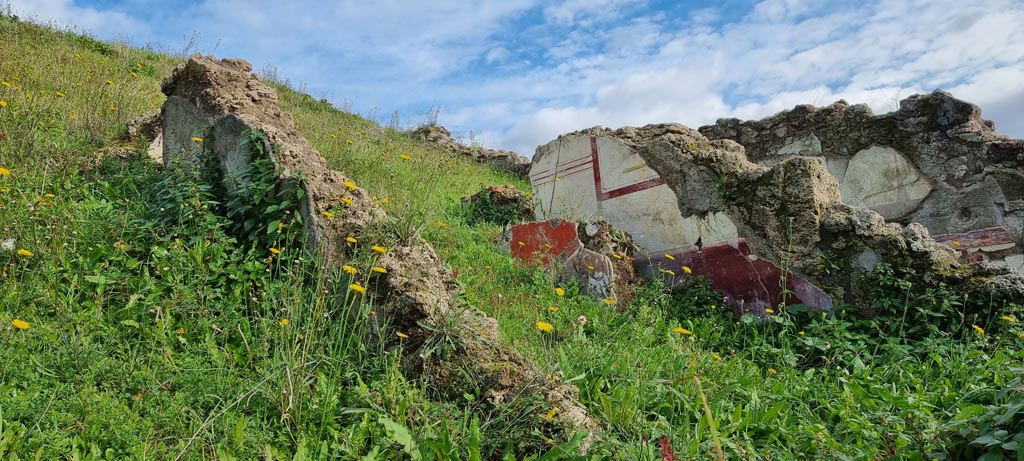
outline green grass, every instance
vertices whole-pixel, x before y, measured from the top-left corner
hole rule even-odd
[[[582,434],[563,433],[545,419],[544,403],[526,398],[493,408],[470,393],[454,402],[402,373],[396,353],[369,334],[367,305],[356,295],[325,288],[349,275],[328,272],[299,249],[288,230],[268,244],[236,233],[209,189],[186,175],[166,172],[145,158],[95,160],[91,153],[116,141],[126,121],[162,104],[159,82],[180,59],[0,17],[0,83],[0,154],[0,217],[0,241],[11,238],[22,252],[0,251],[0,459],[573,459]],[[923,287],[904,271],[877,272],[879,318],[863,319],[851,305],[827,316],[786,308],[767,319],[735,318],[715,302],[718,296],[697,278],[675,293],[657,283],[646,284],[621,314],[583,296],[571,285],[561,297],[544,271],[518,263],[493,245],[501,227],[485,223],[472,224],[459,199],[491,184],[527,184],[463,158],[428,148],[410,137],[281,86],[280,103],[329,162],[372,193],[391,218],[379,244],[424,238],[457,273],[462,301],[499,319],[503,336],[553,379],[577,384],[580,400],[606,429],[594,435],[590,458],[661,460],[659,441],[664,436],[680,459],[716,459],[716,444],[727,459],[1014,459],[1024,426],[1024,332],[1019,323],[994,317],[977,332],[956,315],[963,299],[956,293]],[[351,263],[368,274],[373,253],[364,252]],[[995,306],[1010,319],[1022,318],[1021,306]],[[537,321],[552,323],[552,333],[538,331]]]

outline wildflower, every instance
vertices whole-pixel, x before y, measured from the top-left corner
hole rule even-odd
[[[277,255],[281,254],[281,252],[279,249],[272,247],[268,249],[272,254]]]
[[[326,210],[322,212],[322,215],[328,219],[330,219],[334,217],[334,213],[328,210]]]
[[[555,290],[556,295],[560,297],[564,296],[565,295],[565,291],[563,288],[559,287],[558,286]]]
[[[19,256],[26,257],[31,257],[35,254],[34,253],[26,249],[17,249],[17,253]]]
[[[352,199],[347,197],[343,197],[339,200],[342,202],[347,205],[350,205],[354,203]]]
[[[775,310],[771,308],[765,308],[764,311],[767,314],[774,314],[775,312]]]
[[[961,242],[959,241],[953,241],[952,244],[953,246],[957,247],[961,246]]]
[[[129,73],[131,74],[131,75],[136,78],[138,77],[138,73],[137,73],[133,71]]]
[[[337,138],[335,134],[331,134],[330,137],[331,139],[335,139]]]
[[[114,83],[113,81],[108,79],[105,83],[108,85],[113,85]]]
[[[111,112],[115,112],[117,111],[117,107],[113,105],[112,104],[109,108],[109,109]]]
[[[284,327],[288,326],[289,322],[290,321],[286,318],[282,318],[278,323],[279,323],[279,326]]]
[[[985,333],[984,329],[981,327],[974,324],[972,324],[971,327],[980,335],[984,335]]]
[[[520,246],[525,246],[525,243],[521,241],[517,241],[517,244]]]
[[[388,273],[388,271],[386,268],[378,266],[374,266],[372,269],[374,272],[381,273],[381,274]]]
[[[694,333],[693,332],[687,329],[680,327],[674,327],[672,331],[681,335],[691,335]]]
[[[56,91],[55,94],[58,97],[62,97],[62,98],[66,96],[66,94],[60,91]]]
[[[136,66],[138,69],[142,69],[142,64],[137,62],[136,65]]]
[[[558,309],[558,307],[553,305],[547,308],[548,311],[552,313],[557,313]]]
[[[176,329],[176,334],[179,335],[183,335],[185,331],[183,327],[180,327]]]
[[[676,276],[675,272],[671,270],[667,269],[661,269],[661,272],[668,274],[673,277]]]
[[[357,273],[357,269],[355,267],[348,265],[344,265],[342,269],[343,269],[343,271],[351,275],[355,275]]]
[[[687,266],[682,266],[682,268],[683,272],[687,274],[691,274],[692,272],[691,268],[690,268]]]
[[[442,221],[439,221],[438,223],[438,227],[444,229],[442,228],[446,228],[448,225],[448,224]]]
[[[775,375],[779,372],[773,368],[769,368],[768,367],[767,372],[772,375]]]
[[[543,332],[551,332],[553,329],[553,325],[550,323],[545,322],[541,321],[537,321],[535,324],[536,327]]]
[[[8,103],[4,100],[0,100],[0,108],[4,108],[8,107]]]
[[[348,243],[357,243],[357,239],[351,236],[347,236],[345,239]]]
[[[712,353],[711,356],[714,359],[720,361],[722,360],[722,358],[719,354],[715,353]]]
[[[1003,320],[1009,323],[1016,323],[1017,321],[1014,317],[1005,315],[1001,316],[1000,318]]]
[[[578,322],[580,326],[584,326],[588,321],[587,317],[583,316],[585,315],[581,315],[577,318],[577,322]]]
[[[396,336],[401,340],[408,339],[409,337],[408,335],[401,332],[396,332]]]
[[[665,254],[666,259],[671,260],[669,261],[673,261],[676,259],[670,254]]]
[[[558,410],[557,407],[552,407],[552,408],[549,412],[545,414],[544,419],[544,420],[549,422],[552,421]]]
[[[710,309],[715,310],[717,309],[717,306],[713,304],[711,306],[710,304]]]
[[[349,144],[352,144],[353,142],[353,140],[349,139],[348,139],[345,141]]]
[[[57,196],[51,193],[48,193],[43,196],[46,198],[51,198],[51,199],[56,197]]]
[[[30,324],[26,321],[19,319],[14,319],[11,323],[12,326],[20,330],[26,330],[26,329],[30,328]]]
[[[203,142],[203,138],[199,137],[191,137],[192,141],[199,143]]]
[[[357,187],[355,183],[349,180],[346,180],[342,182],[344,186],[351,190],[355,190]]]
[[[11,172],[10,170],[6,168],[0,167],[0,176],[8,176],[12,173]]]
[[[561,179],[560,177],[556,176],[555,179],[555,181],[560,181]]]
[[[618,259],[623,259],[622,256],[617,253],[613,253],[613,258]]]
[[[366,288],[357,283],[355,284],[350,284],[349,289],[358,293],[363,294],[366,292]]]
[[[0,85],[2,85],[5,87],[9,88],[13,85],[11,83],[4,81],[0,81]]]
[[[802,330],[798,332],[798,335],[802,336],[805,335],[805,331],[802,331]]]
[[[375,245],[371,247],[371,251],[372,250],[378,253],[383,254],[387,252],[387,251],[384,247],[377,245]]]
[[[607,305],[611,305],[615,304],[616,300],[615,299],[611,297],[606,297],[608,298],[603,299],[603,302],[607,304]]]
[[[399,157],[403,160],[407,160],[405,161],[411,160],[411,157],[409,155],[405,154],[400,154]]]
[[[387,205],[389,203],[389,199],[387,198],[385,198],[381,200],[381,204],[383,205]]]
[[[73,120],[77,120],[78,117],[77,112],[72,112],[70,116],[71,119]]]
[[[1018,333],[1018,337],[1021,339],[1024,339],[1024,332],[1020,332],[1022,333]]]

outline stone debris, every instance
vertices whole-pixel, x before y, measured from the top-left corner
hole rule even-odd
[[[487,187],[475,194],[461,199],[464,208],[468,208],[468,214],[472,222],[486,221],[501,225],[519,222],[532,219],[534,214],[532,201],[529,195],[525,192],[517,190],[514,185],[498,185]]]
[[[473,158],[479,162],[487,164],[497,169],[506,171],[518,177],[526,177],[530,167],[530,160],[511,151],[490,149],[478,147],[467,146],[456,141],[448,130],[442,126],[434,125],[425,125],[413,130],[412,135],[428,143],[435,145],[443,150],[454,152]]]
[[[320,254],[328,267],[340,268],[351,257],[345,239],[386,222],[385,212],[373,203],[370,194],[339,172],[328,169],[322,156],[296,130],[293,118],[278,108],[276,92],[251,73],[252,65],[241,59],[218,60],[211,56],[193,55],[186,64],[177,67],[162,85],[168,98],[162,109],[163,160],[168,168],[174,168],[182,162],[206,166],[211,159],[222,174],[217,179],[227,195],[245,182],[257,147],[269,154],[281,181],[306,190],[298,209],[302,215],[306,246]],[[546,386],[535,367],[514,349],[501,343],[497,322],[478,311],[464,308],[456,299],[457,286],[451,273],[427,242],[393,249],[382,255],[376,263],[387,271],[372,278],[367,295],[382,324],[387,324],[405,336],[389,339],[395,345],[401,344],[407,370],[441,389],[481,389],[486,400],[497,405],[529,392],[538,393],[563,410],[560,421],[572,427],[595,430],[596,424],[587,416],[586,409],[575,401],[576,390],[572,385]],[[267,135],[263,142],[249,135],[253,130]]]
[[[721,119],[714,125],[699,128],[709,140],[726,139],[742,144],[750,161],[769,166],[796,155],[814,156],[824,159],[828,171],[839,183],[841,199],[848,205],[869,207],[888,220],[902,223],[919,222],[942,241],[962,241],[959,249],[969,254],[970,261],[985,260],[1003,264],[1017,260],[1022,253],[1024,233],[1024,140],[1008,138],[996,132],[992,122],[982,119],[979,107],[940,91],[912,96],[900,101],[898,111],[875,116],[866,105],[850,105],[843,100],[822,108],[804,105],[757,121]],[[974,240],[959,235],[996,227],[1005,229],[1013,238],[1013,246],[970,246]]]

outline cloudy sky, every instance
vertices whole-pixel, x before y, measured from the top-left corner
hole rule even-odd
[[[310,93],[387,122],[397,110],[404,126],[424,121],[431,106],[440,108],[439,122],[467,138],[472,131],[477,142],[531,156],[535,147],[565,132],[596,125],[613,127],[671,121],[697,127],[721,117],[759,118],[802,103],[825,105],[840,99],[870,105],[877,114],[895,109],[903,97],[940,88],[977,104],[1002,133],[1024,138],[1024,2],[1018,0],[871,0],[855,1],[770,0],[676,1],[640,0],[384,0],[380,1],[244,0],[0,0],[19,16],[73,28],[106,40],[119,40],[172,53],[193,52],[246,58],[258,69],[275,68],[278,75]]]

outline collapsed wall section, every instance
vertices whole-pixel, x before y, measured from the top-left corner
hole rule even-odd
[[[882,215],[886,220],[904,223],[921,222],[938,241],[955,245],[966,261],[988,261],[1021,269],[1024,265],[1024,140],[1011,139],[996,132],[992,123],[982,119],[979,107],[940,91],[912,96],[901,101],[897,111],[875,116],[866,105],[850,105],[843,100],[822,108],[805,105],[759,120],[719,119],[716,124],[699,128],[708,139],[732,140],[742,145],[751,161],[768,166],[796,156],[813,156],[823,159],[828,171],[838,182],[843,202],[855,206],[864,206]]]

